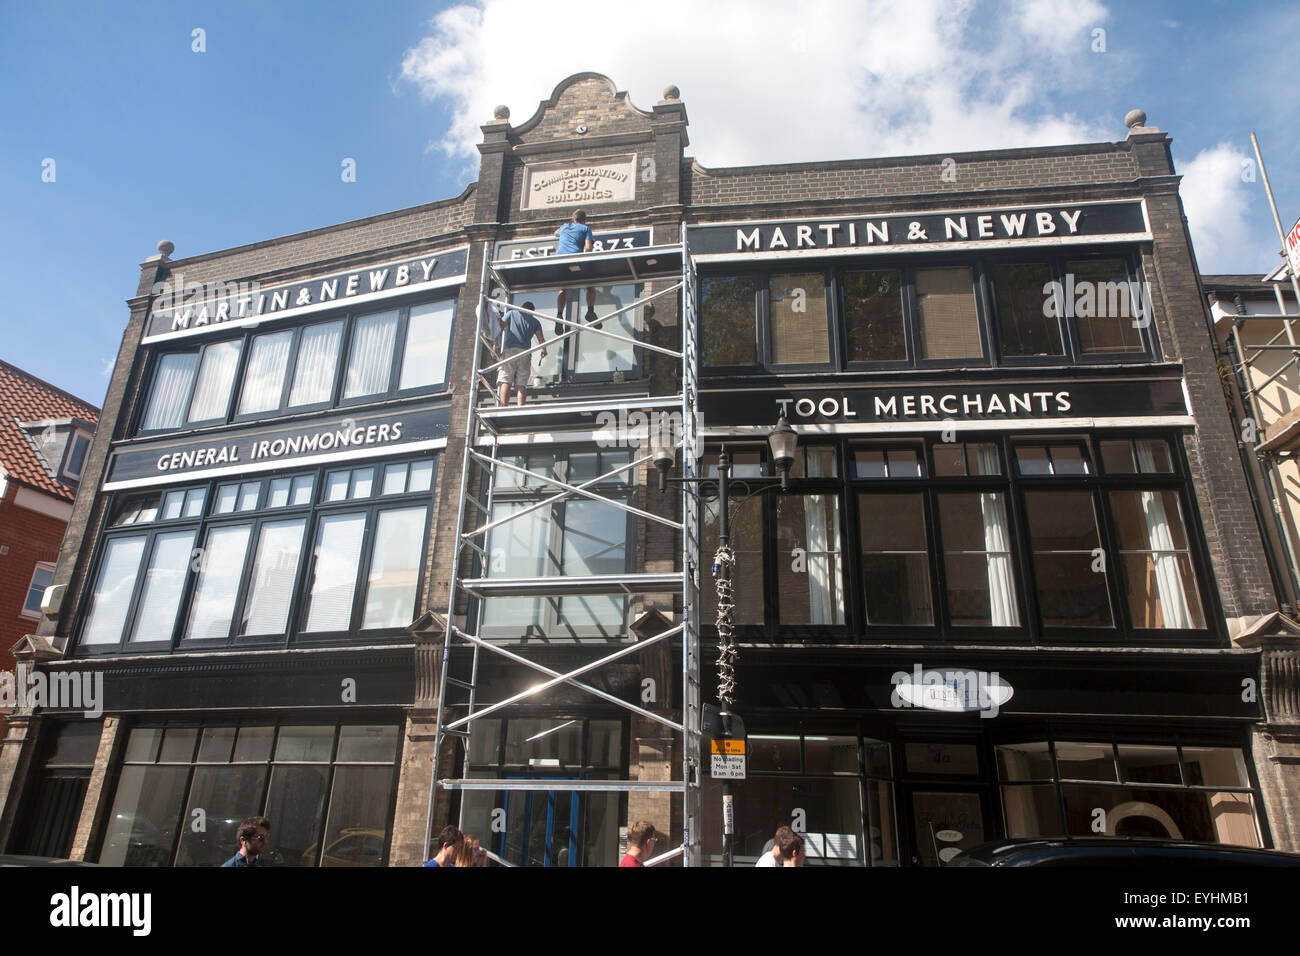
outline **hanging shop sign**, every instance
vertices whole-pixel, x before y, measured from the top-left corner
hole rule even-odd
[[[797,255],[832,255],[898,251],[905,248],[946,249],[1033,244],[1048,245],[1151,239],[1144,202],[1140,199],[1109,202],[981,208],[841,217],[827,217],[706,224],[687,227],[688,243],[693,256],[700,259],[782,258]]]
[[[1292,275],[1300,277],[1300,219],[1295,224],[1285,238],[1285,248]]]
[[[604,157],[529,164],[524,169],[522,206],[524,210],[563,208],[633,200],[635,196],[636,170],[636,153]]]
[[[265,426],[183,441],[156,441],[114,450],[103,490],[114,490],[226,475],[239,475],[337,461],[351,461],[379,456],[436,449],[445,446],[448,418],[448,405],[369,413],[289,425]]]
[[[943,667],[923,667],[916,663],[911,670],[900,670],[891,675],[892,692],[891,705],[901,708],[913,707],[950,713],[966,713],[977,712],[986,717],[996,717],[1001,707],[1010,701],[1014,694],[1013,687],[997,673],[967,668]]]
[[[1118,419],[1185,417],[1188,413],[1182,379],[1129,380],[1008,382],[995,384],[966,385],[949,382],[937,385],[854,386],[800,390],[776,388],[722,388],[701,390],[701,409],[708,429],[732,425],[770,425],[783,415],[797,428],[800,423],[834,425],[935,422]]]
[[[402,295],[464,283],[468,259],[468,246],[380,263],[279,285],[264,286],[256,282],[238,281],[188,282],[180,265],[164,288],[159,288],[151,304],[142,339],[144,344],[166,341],[310,313],[325,309],[362,305]]]
[[[499,242],[494,246],[493,262],[537,259],[555,255],[558,241],[554,234],[545,237]],[[647,227],[625,230],[594,233],[593,252],[605,252],[650,247],[652,243],[652,229]]]

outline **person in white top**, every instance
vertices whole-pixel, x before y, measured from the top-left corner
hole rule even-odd
[[[804,861],[803,839],[788,826],[781,826],[775,833],[771,851],[763,853],[755,864],[756,867],[802,866]]]

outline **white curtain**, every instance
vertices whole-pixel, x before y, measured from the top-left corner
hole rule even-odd
[[[259,336],[254,339],[244,377],[239,408],[240,415],[276,409],[279,405],[292,335],[292,331],[285,331]]]
[[[1161,492],[1141,492],[1141,504],[1146,523],[1154,577],[1164,627],[1177,628],[1189,628],[1194,626],[1184,591],[1178,561],[1178,557]],[[1146,473],[1158,471],[1150,443],[1139,440],[1136,445],[1139,472]]]
[[[328,402],[331,396],[337,364],[339,345],[343,323],[339,321],[310,327],[302,331],[289,406],[296,406]]]
[[[806,553],[806,567],[809,589],[810,623],[814,625],[842,625],[844,618],[842,595],[838,586],[840,549],[837,498],[832,495],[807,495],[802,498],[804,510]],[[822,457],[809,449],[806,454],[806,475],[810,478],[828,477],[823,474]]]
[[[344,397],[350,398],[388,391],[397,322],[396,311],[359,318],[354,328],[351,353],[346,378]]]
[[[252,584],[246,605],[241,633],[250,635],[281,634],[285,632],[301,552],[305,518],[282,522],[268,522],[261,527],[254,567]]]
[[[1017,627],[1018,619],[1005,501],[1001,492],[980,493],[989,590],[991,626]],[[996,445],[982,444],[978,446],[980,475],[1000,474]]]
[[[158,366],[149,403],[141,427],[146,430],[181,427],[183,403],[193,378],[197,361],[197,353],[180,353],[163,356]]]
[[[240,352],[241,342],[233,341],[214,344],[205,348],[189,412],[188,421],[193,422],[224,418]]]

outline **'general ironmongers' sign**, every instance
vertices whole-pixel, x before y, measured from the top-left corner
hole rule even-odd
[[[732,425],[764,425],[769,428],[783,414],[791,424],[864,424],[960,421],[1099,419],[1184,416],[1188,413],[1181,379],[1010,382],[997,384],[963,384],[876,386],[851,386],[812,389],[736,388],[701,389],[701,408],[707,428]]]
[[[970,209],[948,211],[723,223],[689,226],[688,239],[692,254],[699,258],[733,259],[757,257],[857,254],[913,248],[955,249],[981,245],[1065,244],[1103,240],[1134,240],[1151,238],[1142,200]]]
[[[428,450],[442,446],[447,435],[448,405],[432,407],[381,411],[303,423],[272,425],[181,441],[158,441],[114,450],[103,490],[112,490],[229,474],[246,474],[332,461],[350,461],[390,454]]]
[[[358,268],[281,285],[263,286],[256,282],[218,281],[200,283],[187,281],[182,267],[178,267],[168,282],[157,287],[142,339],[143,344],[201,334],[230,327],[247,326],[328,308],[359,305],[422,290],[431,290],[464,282],[468,258],[468,247],[462,247]]]

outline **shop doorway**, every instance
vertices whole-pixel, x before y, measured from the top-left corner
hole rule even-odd
[[[933,867],[943,865],[959,853],[994,839],[988,824],[988,795],[982,787],[953,787],[925,784],[904,786],[906,810],[905,825],[910,825],[912,849],[910,862],[914,866]]]
[[[578,845],[580,800],[577,791],[554,789],[531,791],[504,791],[506,829],[499,837],[497,851],[502,858],[519,866],[567,867],[579,865]],[[557,779],[556,783],[562,786],[562,781]]]

